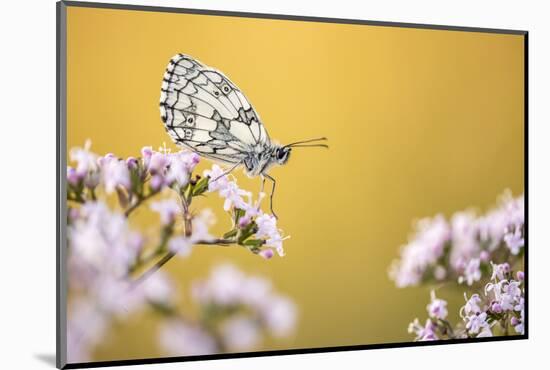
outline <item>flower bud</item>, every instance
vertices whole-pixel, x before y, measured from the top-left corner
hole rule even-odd
[[[158,175],[154,175],[151,179],[150,184],[151,189],[154,191],[159,191],[162,187],[164,184],[164,179],[162,176]]]
[[[503,311],[501,306],[498,302],[494,302],[491,306],[491,311],[495,313],[501,313]]]
[[[520,281],[523,281],[525,276],[524,277],[524,272],[522,271],[518,271],[516,275],[517,275],[517,279]]]
[[[242,229],[249,225],[251,221],[250,217],[244,216],[242,217],[240,217],[238,223],[238,227]]]
[[[128,169],[133,170],[137,168],[138,167],[138,163],[137,159],[133,157],[128,157],[130,158],[127,158],[126,162]]]
[[[273,257],[274,253],[272,249],[268,248],[262,250],[257,254],[259,255],[263,258],[267,260]]]
[[[71,167],[68,167],[67,170],[67,180],[70,185],[76,186],[80,180],[80,177],[75,169]]]

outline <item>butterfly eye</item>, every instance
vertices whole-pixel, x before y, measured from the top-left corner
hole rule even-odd
[[[284,159],[285,155],[286,157],[286,152],[284,150],[280,149],[277,152],[277,159],[280,160]]]

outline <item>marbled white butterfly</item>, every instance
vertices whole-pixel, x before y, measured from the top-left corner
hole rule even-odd
[[[274,164],[281,165],[287,163],[292,147],[329,147],[325,144],[315,143],[327,139],[323,138],[295,142],[284,146],[272,143],[257,113],[239,88],[222,73],[186,55],[178,54],[171,59],[164,74],[161,90],[160,105],[161,117],[167,131],[176,144],[189,148],[203,157],[231,165],[227,173],[242,165],[249,176],[260,176],[262,180],[262,191],[266,178],[272,181],[273,185],[271,196],[271,210],[273,214],[272,202],[276,181],[267,172]]]

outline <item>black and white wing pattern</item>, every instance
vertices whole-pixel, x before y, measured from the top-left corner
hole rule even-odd
[[[177,144],[182,144],[201,155],[221,162],[236,164],[243,161],[250,153],[260,150],[270,145],[270,139],[256,112],[238,87],[233,83],[221,72],[209,67],[190,57],[179,53],[171,59],[164,75],[161,91],[160,104],[161,117],[168,133]]]

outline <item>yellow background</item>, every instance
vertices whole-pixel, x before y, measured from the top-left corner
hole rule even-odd
[[[517,194],[523,191],[524,153],[523,36],[304,22],[68,7],[68,147],[81,146],[90,137],[96,153],[113,152],[120,156],[138,155],[144,145],[160,146],[164,141],[175,151],[159,117],[159,90],[164,69],[172,56],[180,51],[223,71],[242,89],[256,109],[271,136],[283,143],[320,136],[330,138],[330,150],[295,149],[288,164],[270,171],[279,180],[274,205],[280,219],[280,227],[293,237],[285,242],[287,257],[265,261],[239,248],[196,248],[189,260],[172,260],[166,268],[178,282],[185,300],[191,279],[204,276],[216,262],[231,261],[249,273],[259,273],[272,279],[277,289],[295,299],[300,311],[297,335],[283,342],[268,342],[262,349],[300,348],[408,341],[413,338],[406,332],[408,322],[418,316],[424,319],[429,289],[396,289],[387,276],[387,268],[410,232],[412,219],[442,212],[447,215],[470,206],[489,207],[506,187]],[[144,313],[116,326],[96,352],[96,360],[161,356],[156,344],[155,317]],[[459,290],[444,290],[439,294],[450,300],[450,313],[456,317],[462,298]],[[158,220],[145,209],[134,218],[135,226],[150,229]],[[214,195],[193,205],[221,210],[221,200]],[[236,175],[243,187],[257,192],[259,179],[248,180],[239,170]],[[230,221],[219,211],[216,232],[226,231]],[[205,159],[199,170],[211,165]]]

